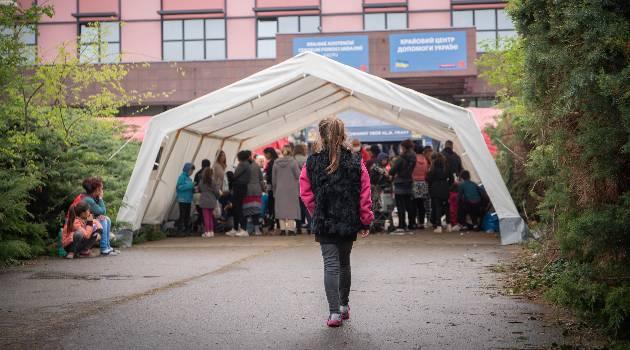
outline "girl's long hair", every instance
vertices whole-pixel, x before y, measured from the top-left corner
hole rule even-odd
[[[66,225],[66,232],[67,232],[71,233],[73,229],[75,219],[81,214],[86,211],[89,210],[89,205],[84,200],[81,201],[75,205],[71,206],[69,210],[69,213]]]
[[[325,171],[329,174],[335,173],[340,164],[341,157],[341,153],[344,149],[349,151],[351,149],[349,144],[347,142],[344,124],[342,120],[335,118],[328,118],[321,120],[318,126],[319,132],[319,139],[316,145],[316,152],[320,152],[324,150],[327,150],[329,154],[329,164]]]
[[[212,184],[213,171],[211,167],[208,167],[204,169],[201,176],[202,176],[202,182],[209,187],[213,185]]]

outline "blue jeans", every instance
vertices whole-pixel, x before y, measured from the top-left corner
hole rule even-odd
[[[104,220],[99,220],[99,222],[102,226],[102,230],[100,244],[100,251],[103,252],[108,250],[111,248],[110,243],[111,219],[108,217],[106,215]]]

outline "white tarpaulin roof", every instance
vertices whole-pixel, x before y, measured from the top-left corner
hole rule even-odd
[[[349,109],[354,109],[381,120],[439,140],[453,140],[456,150],[462,158],[463,166],[471,171],[472,176],[483,183],[500,219],[502,245],[523,241],[527,232],[527,228],[517,210],[471,113],[465,109],[417,92],[313,53],[305,52],[223,88],[155,116],[150,122],[132,175],[117,220],[131,224],[134,230],[142,224],[160,224],[167,218],[175,198],[175,184],[185,162],[193,162],[199,170],[202,158],[212,159],[218,149],[223,149],[230,162],[241,149],[255,149],[313,124],[321,119]],[[162,148],[158,168],[154,170],[155,161]]]

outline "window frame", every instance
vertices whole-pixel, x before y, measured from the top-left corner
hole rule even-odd
[[[494,33],[494,47],[498,49],[499,48],[499,40],[500,36],[499,33],[507,33],[516,32],[515,28],[507,29],[499,29],[499,11],[505,11],[504,8],[477,8],[475,9],[465,9],[457,10],[455,9],[451,10],[451,27],[454,27],[454,14],[457,12],[470,12],[472,17],[472,25],[475,29],[476,34],[480,32],[489,33]],[[485,11],[490,10],[494,11],[494,29],[477,29],[476,23],[476,18],[475,11]],[[476,42],[476,53],[482,53],[486,51],[480,50],[479,44],[480,43]]]
[[[401,30],[405,30],[409,29],[409,19],[408,12],[363,12],[363,31],[380,31]],[[366,29],[366,15],[384,15],[384,21],[385,29]],[[392,14],[403,14],[405,18],[405,28],[389,28],[389,21],[388,17]]]
[[[279,34],[314,34],[321,33],[321,15],[291,15],[287,16],[263,17],[256,17],[256,59],[268,59],[275,58],[275,52],[273,57],[259,57],[259,41],[276,40],[276,36]],[[297,32],[291,33],[284,32],[280,32],[280,23],[279,18],[283,17],[297,17]],[[276,31],[274,36],[259,36],[259,21],[276,22]],[[302,32],[302,17],[315,17],[318,19],[318,23],[317,32]]]
[[[104,21],[96,20],[98,21],[79,22],[78,27],[79,37],[78,35],[77,52],[79,62],[93,64],[117,64],[122,61],[121,52],[121,35],[122,37],[121,29],[122,29],[120,21],[110,21],[102,20]],[[101,24],[104,23],[117,23],[118,29],[118,36],[117,41],[111,41],[101,40],[102,34]],[[102,59],[103,58],[101,50],[103,49],[103,42],[107,43],[108,49],[110,44],[118,44],[118,49],[116,61],[108,62],[103,62]],[[90,41],[88,42],[82,42],[82,30],[83,26],[89,27],[91,24],[95,24],[98,23],[97,32],[97,36],[98,40],[95,42]],[[97,61],[95,62],[91,60],[82,62],[81,55],[84,46],[89,46],[94,44],[97,48]]]
[[[181,59],[173,60],[168,60],[168,62],[200,61],[199,59],[186,59],[186,42],[201,42],[203,46],[203,57],[201,61],[220,61],[227,60],[227,22],[225,18],[187,18],[185,19],[161,19],[161,61],[165,61],[165,43],[181,43]],[[202,38],[198,39],[186,39],[186,21],[202,21]],[[177,22],[177,21],[181,22],[181,37],[178,39],[165,39],[164,32],[164,27],[166,22]],[[207,21],[223,21],[223,38],[209,38],[207,31]],[[208,58],[207,41],[214,42],[223,42],[223,58]]]

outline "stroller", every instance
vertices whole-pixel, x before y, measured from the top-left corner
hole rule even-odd
[[[372,230],[375,232],[392,232],[395,228],[392,215],[395,205],[392,185],[386,186],[372,185],[372,207],[375,217],[372,226]]]

